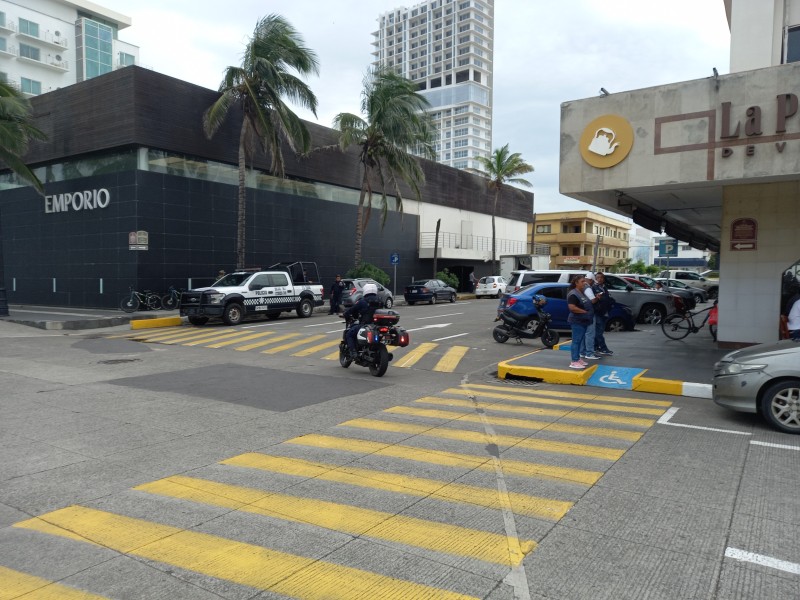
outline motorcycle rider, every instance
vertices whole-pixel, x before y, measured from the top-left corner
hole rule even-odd
[[[348,348],[351,358],[355,358],[357,351],[357,347],[356,336],[361,326],[368,324],[372,322],[375,310],[382,307],[377,295],[377,286],[373,283],[368,283],[364,285],[362,298],[340,316],[346,319],[358,320],[348,330],[345,337]]]

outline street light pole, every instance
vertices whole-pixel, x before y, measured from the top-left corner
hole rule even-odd
[[[594,249],[593,261],[592,272],[597,272],[597,263],[598,253],[599,247],[603,240],[603,235],[598,234],[596,238],[596,243]]]
[[[0,208],[0,317],[5,317],[9,315],[6,290],[5,285],[4,258],[3,251],[2,216],[2,211]]]

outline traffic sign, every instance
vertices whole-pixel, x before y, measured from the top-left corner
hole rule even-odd
[[[390,257],[390,262],[392,265],[396,265],[400,263],[400,258],[399,253],[392,253]]]
[[[678,257],[678,240],[674,239],[663,239],[659,241],[659,257]]]

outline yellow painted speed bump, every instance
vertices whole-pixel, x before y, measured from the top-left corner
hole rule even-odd
[[[179,326],[182,325],[183,321],[181,317],[166,317],[150,319],[138,319],[130,321],[131,329],[142,329]]]

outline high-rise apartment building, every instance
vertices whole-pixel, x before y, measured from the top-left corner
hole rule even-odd
[[[438,162],[461,169],[481,168],[474,157],[489,156],[492,150],[492,112],[494,0],[430,0],[410,7],[401,7],[382,14],[378,17],[379,27],[374,33],[373,65],[390,67],[417,84],[420,92],[431,104],[430,113],[437,130],[436,149]]]
[[[34,0],[14,1],[0,0],[0,77],[17,86],[28,96],[34,96],[92,78],[125,66],[138,64],[139,48],[118,40],[118,31],[131,25],[131,18],[84,0]]]

